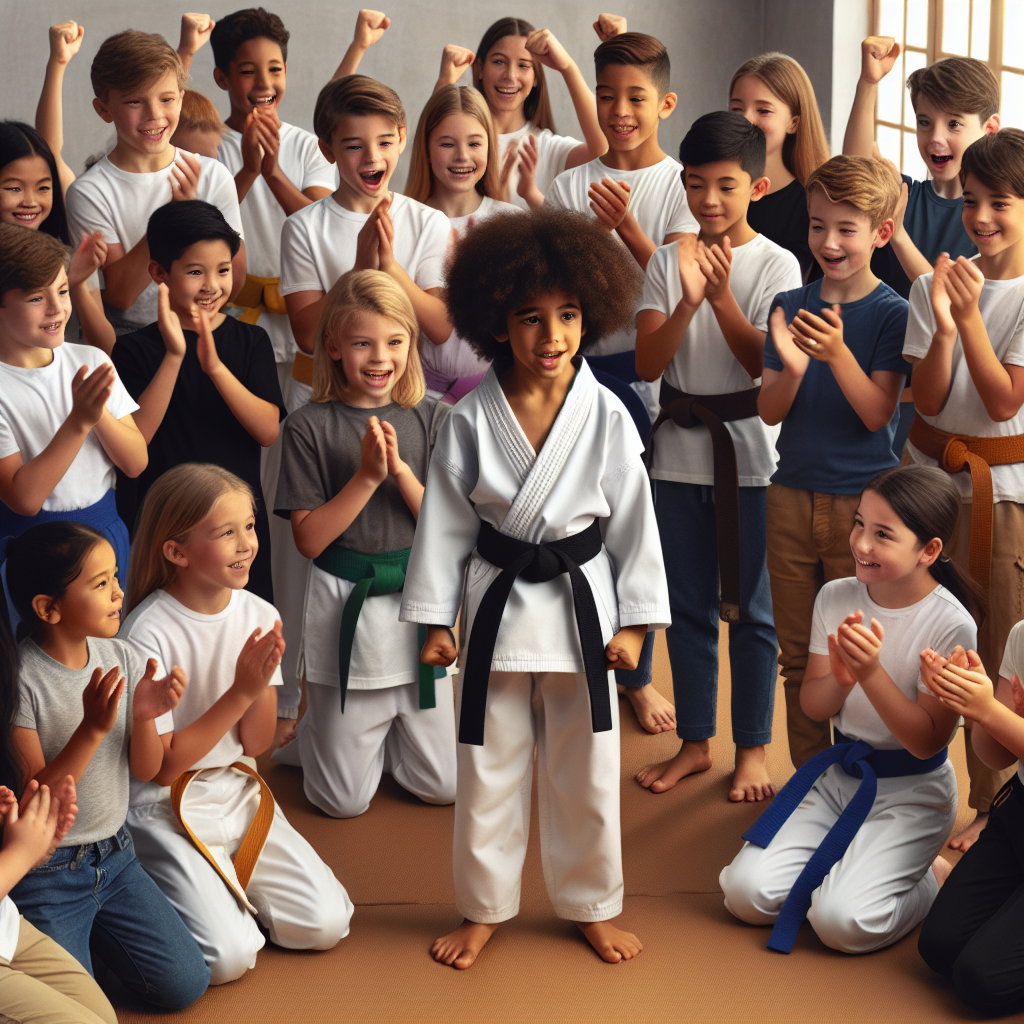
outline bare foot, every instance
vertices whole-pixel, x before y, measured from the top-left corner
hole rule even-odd
[[[941,888],[953,869],[953,866],[941,856],[937,856],[933,862],[931,869],[937,880],[939,888]]]
[[[623,687],[624,694],[628,699],[640,724],[648,733],[655,734],[676,730],[675,706],[657,690],[652,683],[641,687]]]
[[[966,851],[976,842],[987,823],[990,814],[978,812],[969,826],[948,842],[948,848],[960,851]]]
[[[670,789],[683,777],[708,770],[712,764],[708,740],[700,741],[684,741],[679,753],[670,760],[645,766],[635,776],[640,785],[654,793],[661,793]]]
[[[734,775],[728,797],[731,802],[758,802],[774,795],[775,789],[768,772],[766,762],[766,749],[764,745],[749,747],[737,747]]]
[[[271,750],[277,750],[295,740],[298,719],[278,718],[276,726],[274,739],[271,745]]]
[[[436,940],[431,949],[431,955],[436,961],[462,970],[472,966],[480,952],[498,926],[497,924],[483,924],[464,920],[460,926],[450,933]]]
[[[635,935],[617,928],[608,920],[598,922],[576,922],[579,928],[598,954],[605,962],[614,963],[634,958],[643,948],[642,943]]]

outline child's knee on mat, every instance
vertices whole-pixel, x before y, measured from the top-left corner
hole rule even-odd
[[[182,957],[175,961],[172,971],[162,977],[158,988],[144,993],[149,1002],[160,1009],[169,1012],[182,1010],[189,1006],[202,996],[211,983],[211,969],[196,946],[194,956]]]
[[[254,926],[253,930],[261,941],[255,944],[248,928],[242,933],[226,931],[216,937],[216,945],[213,951],[205,953],[210,972],[210,986],[222,985],[236,980],[255,967],[257,951],[263,946],[262,937]]]
[[[819,939],[828,947],[841,952],[856,954],[870,951],[885,943],[884,939],[877,929],[870,928],[864,923],[862,914],[863,906],[854,899],[834,896],[823,896],[820,888],[812,895],[812,904],[807,917]]]
[[[331,790],[313,789],[308,782],[304,787],[306,798],[325,814],[334,818],[350,818],[360,816],[369,809],[370,801],[362,794],[339,793]]]
[[[743,851],[720,872],[719,883],[724,895],[726,908],[740,920],[753,925],[771,924],[778,909],[770,895],[764,891],[763,872],[757,871],[749,858],[743,858]]]
[[[1019,977],[1005,970],[1005,964],[995,966],[992,961],[991,948],[979,943],[967,945],[954,963],[951,974],[954,989],[961,1000],[972,1008],[988,1015],[1002,1015],[1019,1011],[1024,1004],[1024,993]]]

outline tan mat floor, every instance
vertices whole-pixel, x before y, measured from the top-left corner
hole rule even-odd
[[[622,817],[626,900],[622,923],[640,936],[646,948],[633,963],[603,965],[572,925],[555,919],[545,894],[539,854],[535,800],[520,918],[501,926],[475,966],[465,973],[435,964],[427,954],[432,939],[457,924],[451,876],[452,809],[427,807],[386,778],[366,815],[338,822],[316,812],[303,798],[300,770],[261,762],[261,768],[290,819],[338,874],[356,906],[350,937],[324,953],[289,952],[269,945],[260,953],[256,969],[237,982],[211,990],[189,1010],[159,1018],[169,1023],[247,1024],[251,1022],[540,1021],[878,1022],[933,1023],[976,1019],[926,967],[916,952],[916,932],[891,948],[872,955],[851,958],[825,949],[806,924],[793,953],[786,957],[763,948],[769,931],[740,925],[724,910],[716,877],[741,845],[741,834],[757,816],[760,807],[729,804],[726,796],[731,766],[728,669],[723,647],[722,683],[719,694],[719,736],[711,743],[715,766],[660,796],[644,792],[632,779],[641,765],[673,755],[679,741],[672,735],[652,737],[642,732],[626,704],[622,702]],[[780,786],[792,771],[785,740],[785,712],[779,683],[770,761],[773,777]],[[958,735],[951,749],[961,787],[959,828],[974,815],[967,808],[963,739]],[[154,1020],[119,989],[111,993],[124,1024]],[[671,684],[663,638],[659,637],[655,663],[656,686],[670,696]]]

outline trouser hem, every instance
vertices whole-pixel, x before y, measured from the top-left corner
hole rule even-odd
[[[708,740],[716,735],[716,726],[685,726],[677,725],[677,735],[681,740],[699,741]]]
[[[500,924],[517,916],[519,912],[519,901],[500,910],[487,910],[477,907],[473,907],[456,900],[456,909],[466,920],[480,924]]]
[[[593,923],[613,919],[621,914],[623,901],[620,897],[610,903],[596,907],[592,906],[574,906],[562,904],[554,904],[555,914],[561,919],[582,923]]]
[[[751,733],[739,732],[733,729],[733,738],[734,744],[738,747],[744,747],[765,746],[771,743],[772,735],[770,729],[766,732]]]

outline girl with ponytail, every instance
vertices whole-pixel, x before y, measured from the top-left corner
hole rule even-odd
[[[857,576],[825,583],[815,602],[807,668],[800,694],[802,709],[814,720],[832,719],[834,745],[805,763],[744,838],[748,841],[720,877],[727,909],[748,923],[774,926],[768,947],[788,953],[805,915],[825,945],[849,953],[869,952],[898,941],[925,918],[952,866],[938,855],[956,820],[957,782],[945,750],[957,727],[958,713],[932,693],[921,680],[933,651],[944,658],[974,643],[984,604],[975,586],[944,554],[960,513],[959,491],[948,475],[935,468],[905,466],[877,475],[862,492],[850,538]]]

